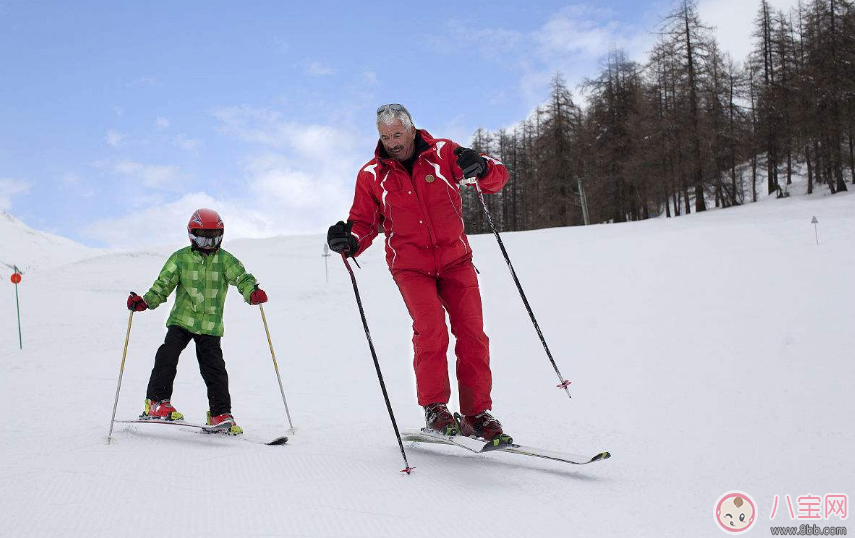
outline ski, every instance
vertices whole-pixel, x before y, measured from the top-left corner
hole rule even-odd
[[[586,456],[547,450],[515,444],[511,444],[502,446],[485,448],[484,452],[499,451],[540,458],[578,465],[583,465],[611,458],[611,454],[607,451],[600,452],[592,456]]]
[[[230,426],[227,422],[222,425],[214,426],[192,423],[181,420],[177,421],[153,419],[145,419],[139,418],[128,420],[116,420],[117,423],[134,424],[159,424],[181,426],[180,430],[209,434],[218,434],[227,437],[231,437],[255,444],[261,444],[271,446],[277,446],[286,444],[289,440],[287,436],[283,436],[277,437],[269,441],[258,440],[250,437],[246,437],[242,434],[235,436],[230,435],[226,432]]]
[[[147,424],[158,424],[188,427],[204,431],[207,433],[221,432],[231,426],[228,424],[213,426],[187,422],[183,420],[169,420],[137,418],[139,419],[121,420],[116,420],[117,423],[128,423],[132,424],[136,423]]]
[[[485,449],[486,441],[459,435],[449,436],[423,429],[421,430],[401,430],[402,440],[406,441],[427,443],[451,445],[460,447],[472,452],[480,453]]]
[[[274,438],[273,440],[267,441],[251,437],[247,437],[245,433],[242,433],[238,435],[229,435],[225,429],[213,430],[209,428],[204,429],[187,429],[186,431],[197,433],[210,434],[216,434],[230,438],[234,438],[243,441],[256,444],[261,444],[269,446],[277,446],[286,444],[289,439],[287,436],[282,436]]]
[[[422,429],[423,430],[405,430],[401,432],[403,440],[413,442],[443,444],[460,447],[474,453],[504,452],[521,455],[542,458],[577,465],[583,465],[610,458],[610,453],[604,451],[591,456],[585,456],[525,446],[513,443],[496,445],[489,441],[461,436],[447,436]]]

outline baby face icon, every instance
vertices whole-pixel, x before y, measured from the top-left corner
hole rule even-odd
[[[718,525],[725,531],[731,534],[739,534],[748,530],[754,523],[756,510],[756,506],[752,498],[743,492],[731,491],[719,498],[714,513],[714,517]]]

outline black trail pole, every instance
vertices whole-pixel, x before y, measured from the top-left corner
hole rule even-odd
[[[474,185],[484,212],[490,226],[497,241],[525,307],[528,313],[549,360],[558,377],[560,382],[557,388],[563,388],[567,394],[568,398],[572,398],[569,391],[570,381],[565,379],[560,372],[548,346],[527,299],[520,282],[516,274],[508,254],[500,236],[494,224],[493,220],[485,202],[484,196],[476,178],[466,178],[458,182],[462,185]]]
[[[403,444],[395,418],[382,374],[376,352],[371,337],[354,273],[350,265],[347,260],[347,256],[342,254],[343,261],[349,273],[366,336],[373,359],[376,371],[386,405],[394,430],[403,459],[405,463],[405,468],[401,471],[409,475],[414,468],[409,465]]]

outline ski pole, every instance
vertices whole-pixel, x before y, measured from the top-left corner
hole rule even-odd
[[[284,391],[278,366],[270,335],[266,318],[262,304],[259,304],[260,311],[268,341],[274,367],[286,412],[286,415],[290,426],[289,433],[295,433]]]
[[[108,445],[112,439],[112,433],[114,425],[121,384],[128,347],[134,311],[130,311],[128,325],[120,369],[112,416],[107,440]],[[131,291],[132,297],[137,295]]]
[[[568,398],[572,398],[569,391],[570,381],[565,379],[560,372],[547,344],[533,312],[531,308],[500,236],[495,226],[490,213],[485,202],[484,196],[477,179],[478,178],[465,178],[459,181],[459,185],[474,185],[484,212],[490,226],[496,238],[501,251],[524,304],[549,360],[558,377],[560,382],[556,387],[563,388],[567,394]]]
[[[378,359],[371,337],[353,270],[347,260],[347,256],[342,252],[342,259],[350,275],[356,299],[366,336],[373,359],[376,371],[388,411],[402,456],[405,463],[405,468],[400,471],[409,475],[414,468],[409,466],[405,451],[396,421],[393,412],[390,401],[380,367]]]

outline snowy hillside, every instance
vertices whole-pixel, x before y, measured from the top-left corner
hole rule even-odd
[[[17,266],[26,273],[31,270],[56,266],[77,261],[81,259],[98,255],[101,252],[97,249],[92,249],[65,238],[32,229],[8,213],[0,211],[0,263]]]
[[[452,447],[406,446],[414,474],[406,476],[372,364],[347,273],[338,258],[329,258],[330,283],[324,284],[323,236],[224,241],[268,291],[271,301],[265,308],[296,432],[287,446],[271,447],[151,425],[117,425],[114,444],[105,445],[128,318],[124,304],[128,291],[146,292],[169,252],[109,254],[33,273],[21,286],[24,351],[18,351],[11,284],[0,296],[0,392],[6,407],[0,447],[0,536],[169,536],[420,537],[494,535],[528,537],[605,536],[723,536],[711,517],[716,499],[729,490],[747,491],[759,506],[754,536],[766,534],[769,526],[793,524],[785,508],[769,521],[774,497],[855,493],[853,377],[855,285],[855,195],[829,197],[794,197],[674,219],[506,234],[504,240],[559,367],[572,382],[572,401],[559,388],[492,236],[471,237],[481,282],[494,371],[494,413],[519,443],[586,454],[611,450],[611,460],[578,467],[504,454],[473,455]],[[245,305],[233,290],[227,301],[224,346],[235,416],[250,437],[267,438],[285,433],[287,424],[258,308]],[[363,268],[356,271],[370,327],[399,425],[418,428],[423,419],[415,398],[409,317],[387,270],[379,242],[360,259]],[[142,412],[146,384],[157,347],[162,343],[169,306],[135,315],[117,415],[129,419]],[[181,358],[173,402],[190,420],[203,421],[207,402],[191,344]],[[18,242],[15,258],[39,260],[47,244]],[[8,244],[9,218],[3,217],[0,244]],[[819,246],[810,220],[819,219]]]

